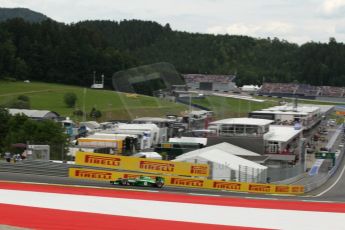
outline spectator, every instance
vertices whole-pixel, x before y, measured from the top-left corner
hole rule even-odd
[[[26,159],[27,155],[27,150],[26,150],[21,154],[21,158],[22,160]]]
[[[8,162],[12,161],[11,160],[11,153],[9,152],[5,152],[5,160]]]

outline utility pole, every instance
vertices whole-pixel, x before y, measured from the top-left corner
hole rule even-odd
[[[95,75],[96,71],[93,71],[93,84],[96,84],[95,79]]]
[[[83,93],[83,120],[85,123],[86,118],[85,103],[86,89],[87,88],[84,88]]]
[[[191,123],[192,113],[191,115],[192,109],[192,104],[191,106],[192,101],[191,92],[189,92],[189,107],[188,122],[188,127],[191,131]]]

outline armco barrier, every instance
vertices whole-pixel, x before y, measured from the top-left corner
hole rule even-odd
[[[283,194],[304,194],[304,187],[299,185],[283,185],[248,183],[241,182],[223,181],[219,181],[195,178],[175,176],[159,175],[165,178],[165,184],[168,186],[174,186],[191,188],[214,189],[219,190],[236,191],[258,193]],[[95,170],[91,169],[73,168],[69,168],[69,177],[74,178],[106,181],[115,180],[119,178],[135,178],[142,175],[149,176],[155,179],[156,175],[152,174],[131,173],[114,171]]]
[[[75,163],[79,165],[107,168],[124,170],[135,171],[150,173],[166,174],[173,175],[194,176],[198,176],[207,177],[209,174],[209,168],[207,164],[195,164],[183,162],[175,162],[142,158],[122,156],[118,156],[106,154],[93,153],[85,152],[77,152],[76,155]]]

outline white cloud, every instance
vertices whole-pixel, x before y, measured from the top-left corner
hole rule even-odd
[[[0,7],[26,7],[42,13],[55,20],[66,23],[77,22],[81,20],[107,19],[111,20],[136,19],[155,21],[163,25],[169,22],[173,30],[218,34],[237,34],[263,38],[268,37],[276,37],[301,44],[311,40],[316,41],[327,42],[330,37],[334,37],[339,41],[345,42],[345,0],[187,0],[107,0],[0,0]]]
[[[339,34],[342,34],[344,37],[345,33],[345,20],[339,23],[335,26],[335,32]]]
[[[343,16],[345,15],[340,15],[344,12],[345,8],[345,0],[324,0],[324,1],[319,9],[322,15],[327,16]]]

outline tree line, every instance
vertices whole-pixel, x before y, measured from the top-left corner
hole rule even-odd
[[[171,29],[169,24],[161,25],[155,22],[135,20],[113,21],[84,21],[68,25],[50,20],[46,20],[39,23],[30,23],[20,19],[12,19],[0,23],[0,79],[33,80],[87,86],[92,85],[93,71],[105,74],[105,84],[111,88],[111,78],[114,72],[141,65],[159,62],[168,62],[174,65],[180,73],[225,74],[237,74],[237,84],[260,84],[264,82],[295,82],[322,85],[345,86],[345,45],[331,37],[328,43],[309,42],[299,45],[275,38],[268,38],[262,39],[245,36],[200,34],[175,31]]]
[[[65,131],[61,124],[50,120],[41,120],[39,121],[33,120],[24,115],[20,114],[15,115],[11,116],[6,109],[0,108],[0,154],[8,151],[12,153],[21,153],[25,150],[15,146],[14,144],[28,144],[26,143],[39,145],[41,144],[46,145],[50,145],[50,159],[59,159],[60,161],[62,155],[66,154],[67,139],[68,137],[65,133]]]

